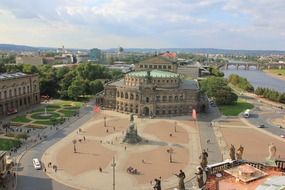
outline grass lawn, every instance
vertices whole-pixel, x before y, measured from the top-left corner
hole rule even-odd
[[[285,76],[285,69],[270,69],[265,71],[269,71],[267,72],[275,74]]]
[[[78,111],[74,110],[66,110],[65,109],[57,111],[64,114],[64,117],[71,117]]]
[[[229,105],[220,105],[219,108],[220,112],[224,115],[229,116],[235,116],[239,115],[239,114],[247,109],[252,109],[254,106],[252,104],[248,103],[245,101],[241,99],[238,99],[237,104]]]
[[[42,115],[44,114],[44,112],[40,112],[38,113],[33,113],[31,116],[31,118],[36,120],[38,119],[42,120],[41,119],[45,120],[53,118],[57,118],[60,117],[60,114],[59,114],[55,112],[46,112],[51,115],[46,116]]]
[[[14,122],[27,123],[29,122],[32,121],[24,116],[19,116],[17,117],[11,120],[13,121],[11,122]]]
[[[74,101],[62,100],[54,100],[54,104],[61,106],[64,106],[68,105],[78,107],[82,107],[83,103],[83,102]]]
[[[53,124],[52,121],[48,120],[43,120],[41,121],[40,120],[32,122],[35,124],[48,125],[52,125]]]
[[[0,150],[4,150],[6,151],[11,149],[11,148],[20,146],[20,144],[21,144],[19,140],[7,139],[1,139],[0,137]]]

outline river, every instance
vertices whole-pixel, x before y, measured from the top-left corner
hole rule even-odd
[[[276,90],[280,92],[284,92],[285,94],[285,81],[277,78],[275,78],[261,71],[255,70],[247,70],[239,69],[241,70],[236,70],[235,67],[230,67],[228,68],[230,69],[226,70],[221,69],[222,72],[224,72],[226,78],[227,77],[231,74],[236,74],[247,79],[254,87],[255,88],[259,87],[263,87],[270,88]]]

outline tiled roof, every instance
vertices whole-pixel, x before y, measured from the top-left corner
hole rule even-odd
[[[17,78],[25,76],[27,76],[27,74],[21,72],[17,72],[15,73],[0,73],[0,80],[8,79]]]

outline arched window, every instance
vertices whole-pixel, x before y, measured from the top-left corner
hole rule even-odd
[[[134,96],[131,92],[130,96],[130,100],[133,100],[134,98]]]
[[[125,99],[128,99],[128,93],[125,93]]]
[[[124,95],[122,91],[121,94],[121,98],[124,98]]]

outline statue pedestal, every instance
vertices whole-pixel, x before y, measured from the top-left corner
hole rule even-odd
[[[277,166],[275,162],[275,159],[271,159],[267,158],[266,159],[264,163],[265,165],[275,167]]]

